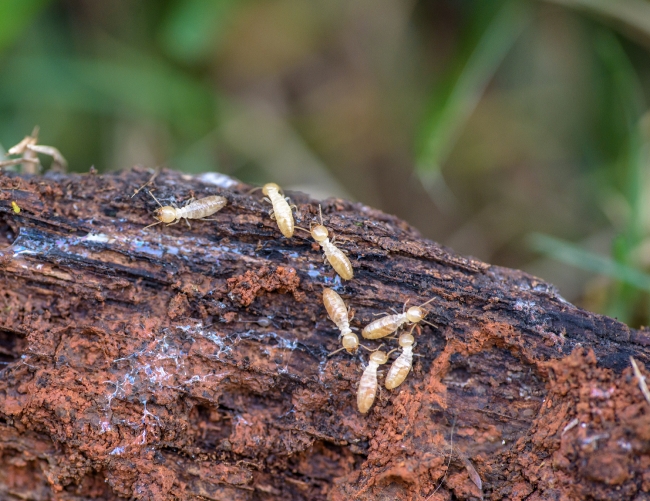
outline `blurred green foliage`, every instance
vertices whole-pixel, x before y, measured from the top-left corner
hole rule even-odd
[[[333,195],[354,198],[405,218],[429,237],[492,263],[525,269],[556,284],[567,299],[636,325],[650,323],[650,179],[648,175],[650,124],[647,101],[650,78],[650,4],[644,0],[469,0],[421,1],[369,0],[313,2],[298,0],[144,0],[137,2],[78,0],[7,0],[0,3],[0,142],[7,149],[39,124],[41,143],[58,147],[76,171],[120,169],[136,164],[172,167],[192,173],[215,170],[258,184],[269,180],[322,197]]]

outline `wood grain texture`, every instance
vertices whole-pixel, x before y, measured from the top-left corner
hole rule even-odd
[[[215,195],[227,197],[228,205],[214,216],[216,220],[141,229],[151,223],[156,204],[145,192],[130,197],[151,175],[138,169],[103,176],[63,174],[27,178],[0,174],[0,495],[7,499],[60,500],[111,499],[311,500],[538,499],[631,499],[650,491],[650,410],[628,365],[632,354],[644,372],[650,356],[650,337],[609,318],[583,311],[566,302],[551,285],[524,273],[482,263],[425,240],[403,221],[362,205],[340,200],[313,201],[301,194],[288,193],[298,206],[298,225],[309,226],[322,204],[325,223],[351,258],[355,279],[342,282],[322,259],[322,251],[306,234],[284,239],[259,193],[250,195],[246,184],[224,189],[175,172],[163,171],[153,184],[161,203]],[[426,319],[438,327],[422,326],[417,335],[413,369],[398,390],[382,390],[368,415],[356,410],[356,390],[368,353],[325,355],[339,347],[338,333],[322,305],[322,286],[333,287],[353,309],[352,327],[363,327],[380,313],[435,297]]]

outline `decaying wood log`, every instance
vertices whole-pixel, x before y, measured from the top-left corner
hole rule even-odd
[[[230,203],[211,220],[148,228],[156,205],[144,190],[130,197],[151,176],[148,171],[138,169],[109,175],[0,176],[0,494],[2,499],[61,500],[111,499],[312,500],[585,499],[650,499],[650,403],[646,402],[628,361],[632,355],[645,375],[650,355],[650,336],[611,319],[583,311],[564,301],[552,286],[521,272],[484,264],[424,240],[402,221],[362,205],[339,200],[321,201],[325,220],[351,258],[356,278],[341,284],[307,234],[283,238],[259,193],[247,195],[250,186],[234,183],[230,187],[164,170],[151,184],[159,200],[180,202],[192,196],[223,195]],[[334,286],[354,310],[353,326],[362,327],[380,313],[435,297],[427,319],[437,327],[423,326],[416,337],[414,370],[397,390],[383,390],[367,416],[357,412],[355,392],[368,353],[326,355],[340,346],[335,325],[328,319],[321,300],[322,285]],[[302,227],[315,220],[319,204],[305,196],[291,193]]]

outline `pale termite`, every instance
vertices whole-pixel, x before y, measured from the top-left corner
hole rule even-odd
[[[321,223],[313,227],[309,231],[314,240],[320,245],[324,252],[324,256],[340,277],[346,280],[352,280],[354,271],[350,261],[343,251],[340,250],[333,242],[329,240],[329,231],[322,223],[322,212],[320,216]],[[303,228],[299,228],[305,231]],[[320,213],[320,205],[319,210]]]
[[[329,288],[323,288],[323,302],[330,318],[336,325],[340,331],[340,335],[343,347],[330,354],[330,356],[344,349],[353,354],[358,348],[359,344],[358,336],[351,331],[348,315],[348,310],[343,300],[337,292]]]
[[[413,355],[413,346],[415,342],[413,335],[410,333],[402,333],[399,338],[399,344],[402,348],[402,352],[396,360],[392,363],[385,380],[385,387],[388,389],[393,389],[402,384],[412,367]]]
[[[269,198],[264,199],[272,204],[273,208],[270,216],[275,219],[281,232],[285,237],[290,238],[294,235],[294,221],[292,209],[286,198],[281,194],[279,185],[272,183],[267,183],[262,188],[262,193]]]
[[[369,364],[364,371],[359,384],[357,396],[357,403],[359,411],[364,414],[369,411],[375,399],[378,384],[377,379],[377,370],[380,365],[386,363],[388,359],[388,354],[381,351],[374,351],[370,356]]]
[[[378,339],[386,336],[396,331],[403,325],[407,323],[416,324],[420,322],[431,324],[423,319],[427,313],[423,307],[435,299],[435,297],[419,306],[414,306],[402,313],[387,315],[372,322],[364,327],[362,334],[364,338],[371,339]]]
[[[227,203],[227,199],[221,196],[209,196],[196,200],[192,200],[183,207],[163,206],[149,190],[148,192],[160,207],[154,212],[154,216],[158,221],[147,226],[143,229],[162,223],[169,225],[178,223],[181,219],[185,219],[189,227],[188,219],[203,219],[215,213],[223,208]]]

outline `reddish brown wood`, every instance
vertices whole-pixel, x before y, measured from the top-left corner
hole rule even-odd
[[[646,499],[650,490],[650,405],[643,398],[628,362],[632,354],[643,369],[650,356],[650,337],[609,318],[582,311],[563,300],[552,286],[523,273],[465,258],[420,237],[418,232],[393,216],[343,200],[322,201],[325,222],[351,257],[356,278],[341,285],[306,233],[284,239],[268,215],[269,207],[244,184],[224,189],[166,170],[153,181],[157,197],[169,201],[218,194],[228,198],[229,204],[214,216],[218,221],[142,228],[151,222],[155,203],[143,190],[131,199],[132,192],[150,178],[150,172],[134,170],[104,176],[64,174],[27,178],[3,173],[0,183],[0,498],[37,500],[134,499],[290,500],[559,499]],[[428,318],[436,327],[424,326],[418,334],[414,370],[397,390],[383,392],[365,417],[355,409],[355,391],[367,353],[326,355],[339,347],[338,332],[321,305],[322,284],[334,285],[355,313],[352,325],[361,328],[377,313],[434,298]],[[308,227],[317,214],[318,203],[300,194],[290,194],[298,205],[299,225]],[[18,215],[12,210],[11,200],[22,209]]]

